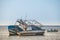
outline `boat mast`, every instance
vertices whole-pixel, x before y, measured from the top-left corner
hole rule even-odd
[[[26,31],[27,27],[27,24],[23,21],[25,20],[20,19],[16,21],[19,23],[19,27],[20,25],[23,29],[24,30]]]

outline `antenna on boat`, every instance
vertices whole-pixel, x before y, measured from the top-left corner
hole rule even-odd
[[[25,14],[25,21],[27,17],[27,14]]]

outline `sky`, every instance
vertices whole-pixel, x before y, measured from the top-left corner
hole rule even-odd
[[[60,0],[0,0],[0,22],[1,26],[3,24],[8,24],[6,25],[11,24],[15,24],[16,20],[19,19],[30,19],[28,20],[33,19],[34,19],[41,23],[42,24],[60,24]]]

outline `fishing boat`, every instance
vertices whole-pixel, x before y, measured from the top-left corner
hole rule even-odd
[[[9,25],[8,27],[9,35],[27,35],[25,36],[31,35],[29,36],[34,35],[44,35],[45,31],[45,30],[38,26],[31,23],[32,22],[27,22],[27,20],[24,20],[20,19],[20,20],[15,21],[19,23],[19,25]],[[29,23],[31,24],[28,24]]]

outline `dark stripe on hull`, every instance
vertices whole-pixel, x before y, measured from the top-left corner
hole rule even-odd
[[[29,36],[40,35],[44,35],[44,32],[39,32],[37,33],[20,33],[20,36]],[[16,33],[9,31],[9,35],[11,36],[16,35],[18,35],[16,31]]]

